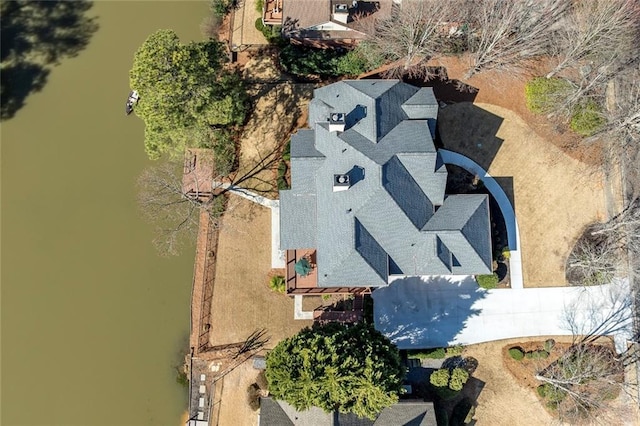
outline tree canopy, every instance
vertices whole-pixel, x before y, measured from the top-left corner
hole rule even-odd
[[[295,336],[282,341],[268,354],[266,376],[269,383],[269,391],[274,398],[284,400],[300,411],[316,406],[328,411],[338,410],[345,413],[353,413],[359,416],[374,419],[381,410],[397,402],[405,372],[397,348],[384,336],[368,324],[361,323],[351,326],[347,326],[336,323],[330,323],[326,325],[303,329]]]
[[[130,72],[130,87],[138,91],[140,98],[135,110],[136,114],[145,122],[145,147],[148,155],[154,159],[166,152],[181,152],[186,144],[195,145],[184,138],[176,137],[186,129],[206,134],[210,127],[237,125],[243,123],[247,107],[247,96],[239,76],[223,68],[223,64],[226,60],[222,45],[219,41],[193,42],[185,45],[181,44],[177,35],[171,30],[159,30],[147,38],[134,56],[133,67]]]

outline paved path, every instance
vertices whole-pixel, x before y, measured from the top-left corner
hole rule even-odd
[[[518,226],[514,210],[508,197],[504,191],[491,175],[475,162],[467,157],[458,153],[442,149],[437,151],[439,152],[444,163],[458,166],[479,177],[497,202],[504,218],[507,229],[507,234],[510,253],[510,257],[509,261],[511,289],[520,289],[524,288],[523,281],[521,254],[519,247],[519,243],[520,239]]]
[[[272,268],[285,268],[286,264],[285,255],[285,251],[280,249],[280,223],[279,200],[270,199],[241,187],[233,185],[228,183],[216,182],[215,186],[226,189],[232,193],[247,199],[253,202],[261,205],[270,208],[271,212],[271,244],[272,248],[271,253]]]
[[[534,336],[584,334],[597,330],[597,334],[614,335],[618,350],[626,348],[626,341],[631,338],[631,300],[628,283],[623,281],[603,286],[484,290],[478,287],[472,276],[440,277],[409,277],[397,279],[388,287],[378,289],[373,292],[375,328],[390,338],[401,349],[439,347],[460,344],[466,345],[509,338]]]

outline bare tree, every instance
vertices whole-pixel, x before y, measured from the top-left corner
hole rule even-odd
[[[362,28],[370,35],[363,48],[375,57],[392,64],[387,73],[391,76],[398,77],[405,74],[426,76],[430,69],[425,64],[442,52],[448,38],[461,36],[458,29],[458,22],[461,16],[462,6],[462,1],[458,0],[450,1],[426,0],[407,0],[398,5],[394,5],[392,14],[388,18],[375,22],[368,20],[369,28]]]
[[[597,67],[619,60],[623,60],[637,51],[638,33],[640,22],[640,8],[635,0],[583,0],[576,1],[552,40],[558,63],[545,77],[550,78],[568,67],[575,67],[583,65],[588,62],[593,63]]]
[[[153,242],[161,255],[177,255],[183,246],[195,240],[201,215],[205,214],[214,226],[218,226],[218,219],[225,210],[225,195],[230,191],[246,189],[260,193],[267,193],[275,189],[276,183],[272,173],[264,173],[272,170],[279,157],[279,151],[258,152],[249,164],[244,165],[242,169],[224,177],[216,173],[212,156],[208,150],[188,150],[183,162],[174,159],[170,159],[145,169],[138,179],[138,203],[143,213],[156,227],[156,235]]]
[[[542,392],[551,406],[555,408],[561,421],[577,424],[586,424],[588,419],[602,422],[613,413],[620,415],[613,408],[612,400],[622,391],[633,397],[637,397],[637,384],[624,381],[624,367],[637,358],[633,350],[622,350],[620,354],[616,354],[609,344],[599,341],[604,336],[614,335],[617,339],[617,348],[626,346],[626,341],[632,337],[632,294],[627,281],[621,280],[605,286],[591,287],[581,292],[574,302],[565,307],[564,320],[573,337],[573,345],[561,351],[556,361],[540,363],[535,377],[543,386]]]
[[[472,29],[470,35],[470,43],[473,64],[464,77],[469,79],[472,75],[488,69],[516,70],[528,61],[538,58],[548,53],[550,40],[554,37],[560,23],[565,16],[570,4],[570,0],[485,0],[474,3],[468,3],[471,7],[469,15],[472,20]]]
[[[605,284],[611,281],[617,271],[620,257],[620,246],[610,239],[605,236],[596,237],[590,233],[593,231],[589,231],[582,236],[570,254],[567,263],[567,274],[569,282],[574,285],[592,285]]]

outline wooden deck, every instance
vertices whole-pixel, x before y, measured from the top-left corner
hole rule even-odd
[[[315,266],[309,275],[303,277],[295,273],[295,263],[304,258],[310,258],[312,264],[316,264],[316,250],[312,248],[306,249],[286,250],[286,266],[287,294],[291,295],[302,294],[311,295],[334,294],[366,294],[371,292],[369,287],[318,287],[317,282],[317,269]]]
[[[283,17],[282,12],[282,0],[266,0],[263,9],[263,21],[265,25],[282,25],[282,21]]]

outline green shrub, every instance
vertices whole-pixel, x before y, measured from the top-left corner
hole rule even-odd
[[[525,353],[525,357],[528,359],[544,359],[548,358],[549,354],[547,351],[543,350],[538,350],[534,351],[530,351]]]
[[[271,277],[269,284],[269,287],[274,291],[280,293],[285,293],[286,288],[286,284],[285,277],[278,275]]]
[[[536,77],[528,82],[525,87],[525,95],[527,107],[532,111],[538,113],[546,113],[551,112],[558,101],[567,94],[571,87],[570,83],[564,79],[556,78],[552,78],[548,79],[543,77]]]
[[[449,387],[451,390],[458,391],[462,390],[463,386],[467,381],[469,377],[469,373],[465,370],[461,368],[457,367],[452,370],[450,378]]]
[[[430,382],[433,386],[440,387],[447,387],[449,382],[450,374],[449,370],[445,368],[439,369],[433,372],[430,377]]]
[[[434,349],[423,351],[409,351],[411,357],[421,359],[442,359],[446,357],[446,352],[445,348],[434,348]]]
[[[519,347],[513,347],[508,350],[508,352],[512,359],[519,361],[523,359],[524,357],[524,351]]]
[[[336,71],[338,75],[353,76],[359,75],[369,70],[369,66],[367,58],[358,50],[353,50],[340,57],[337,63]]]
[[[592,100],[589,100],[580,105],[575,108],[570,122],[570,126],[572,130],[582,136],[590,136],[594,134],[598,131],[605,125],[606,121],[602,113],[602,109],[597,103]]]
[[[541,385],[537,387],[536,390],[539,396],[544,398],[546,395],[546,389],[545,385]]]
[[[548,400],[547,406],[551,408],[556,408],[559,403],[567,396],[566,392],[548,383],[538,386],[537,391],[538,395]]]
[[[480,275],[476,276],[476,281],[478,282],[479,286],[485,289],[492,289],[496,288],[499,281],[496,273],[485,275]]]
[[[290,153],[290,147],[291,141],[289,140],[285,146],[284,146],[282,154],[282,160],[286,161],[290,161],[291,156]]]
[[[454,345],[456,346],[447,347],[445,350],[445,357],[450,357],[462,354],[464,350],[464,346],[462,345]]]
[[[508,247],[504,247],[502,251],[502,258],[506,260],[509,259],[510,259],[510,251]]]
[[[556,343],[554,339],[548,339],[544,342],[544,346],[543,346],[545,351],[550,352],[554,348]]]
[[[264,0],[256,0],[255,5],[255,9],[258,13],[262,14],[264,5]]]

